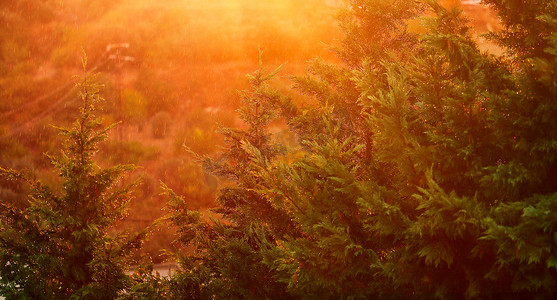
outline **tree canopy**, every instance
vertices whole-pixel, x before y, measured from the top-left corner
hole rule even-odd
[[[553,117],[557,111],[557,6],[554,1],[484,1],[500,15],[505,30],[490,35],[508,52],[502,57],[480,51],[460,9],[443,7],[435,1],[387,0],[383,1],[350,0],[339,17],[345,36],[336,51],[343,62],[335,65],[315,59],[306,75],[293,78],[295,88],[308,99],[301,104],[288,98],[259,92],[262,72],[252,76],[254,100],[247,100],[239,115],[249,126],[247,131],[227,129],[223,131],[229,143],[220,161],[203,160],[210,171],[232,177],[238,185],[222,189],[219,198],[223,220],[211,223],[184,217],[180,228],[189,228],[187,242],[195,245],[200,257],[187,257],[182,274],[204,274],[209,277],[188,276],[188,285],[198,280],[199,297],[227,292],[240,298],[281,297],[373,298],[377,297],[432,298],[498,298],[504,295],[516,298],[549,297],[557,292],[556,238],[557,220],[557,123]],[[278,112],[298,138],[299,148],[277,152],[273,136],[263,130],[271,112]],[[221,291],[207,290],[219,281]],[[412,22],[421,24],[419,30],[409,28]]]
[[[134,247],[143,233],[122,240],[106,235],[108,226],[121,217],[131,186],[119,189],[112,185],[127,166],[98,169],[91,157],[107,130],[94,130],[100,124],[91,116],[96,89],[86,81],[81,86],[84,106],[73,128],[60,130],[67,138],[66,154],[52,160],[64,181],[61,197],[24,173],[2,169],[6,176],[28,180],[34,191],[26,210],[3,204],[0,240],[0,292],[10,296],[35,296],[42,292],[51,298],[89,295],[104,298],[235,299],[355,299],[463,299],[544,299],[557,295],[557,77],[557,2],[550,0],[483,0],[499,15],[504,29],[489,35],[506,53],[498,56],[481,50],[460,8],[440,5],[436,0],[347,0],[338,18],[345,35],[336,49],[337,64],[315,58],[305,75],[292,77],[293,87],[304,99],[288,97],[272,87],[281,67],[269,72],[263,65],[248,77],[250,87],[239,94],[243,104],[237,112],[245,127],[219,129],[226,143],[219,156],[202,156],[189,149],[207,171],[225,180],[217,198],[218,206],[209,217],[190,208],[189,200],[163,185],[169,199],[167,221],[177,227],[176,254],[180,268],[169,279],[150,274],[152,269],[143,267],[131,278],[124,274],[127,250]],[[288,144],[269,128],[270,123],[284,121],[297,142]]]

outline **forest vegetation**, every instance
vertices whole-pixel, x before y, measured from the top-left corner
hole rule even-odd
[[[141,166],[127,175],[130,180],[141,175],[142,181],[130,206],[131,217],[123,221],[122,227],[138,230],[164,214],[165,198],[160,196],[160,180],[189,199],[191,208],[207,208],[215,205],[217,179],[205,172],[183,148],[184,143],[200,154],[215,154],[224,139],[216,131],[219,125],[242,126],[234,112],[240,102],[236,92],[247,87],[246,75],[258,66],[258,46],[264,53],[265,64],[285,63],[284,74],[303,72],[309,59],[319,56],[333,58],[325,45],[341,34],[334,20],[334,9],[320,1],[284,1],[218,0],[206,1],[172,0],[62,1],[10,0],[0,2],[2,56],[0,64],[0,167],[31,170],[47,183],[58,184],[59,180],[44,153],[56,154],[63,140],[50,125],[67,126],[72,123],[80,105],[77,100],[73,77],[82,73],[81,60],[82,48],[88,56],[88,72],[99,73],[98,82],[103,85],[102,94],[107,100],[101,106],[104,126],[121,121],[100,148],[96,159],[104,166],[121,163]],[[24,205],[30,189],[27,185],[0,179],[0,198],[6,202]],[[173,230],[160,228],[161,232],[143,248],[158,262],[165,258],[158,250],[171,245]],[[290,83],[286,77],[277,83],[285,90]],[[282,130],[284,126],[279,124],[274,130]]]
[[[0,76],[0,295],[9,299],[243,299],[552,299],[557,293],[557,19],[557,2],[550,0],[483,0],[481,6],[458,0],[257,1],[253,0],[69,1],[8,0],[0,4],[1,47]],[[179,267],[169,277],[153,272],[153,264],[162,260],[174,261]]]

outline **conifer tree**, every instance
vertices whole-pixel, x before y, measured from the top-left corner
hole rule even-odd
[[[555,4],[551,1],[532,2],[524,13],[520,9],[522,1],[489,1],[497,11],[502,11],[508,29],[496,36],[502,45],[511,50],[507,59],[479,52],[459,9],[447,9],[432,1],[416,2],[414,12],[428,11],[428,17],[421,17],[425,34],[410,34],[404,25],[420,15],[393,13],[408,6],[398,1],[350,1],[344,23],[348,25],[346,42],[340,56],[347,58],[345,68],[321,67],[317,73],[325,87],[319,87],[318,81],[298,81],[309,96],[331,100],[336,90],[351,91],[355,85],[359,98],[344,97],[344,103],[356,103],[364,122],[344,122],[343,103],[333,102],[334,108],[327,110],[327,103],[318,104],[314,114],[305,114],[306,108],[292,109],[291,104],[285,105],[283,111],[291,112],[290,123],[296,130],[299,124],[323,124],[309,121],[321,118],[337,129],[308,137],[300,134],[302,144],[307,144],[308,156],[288,166],[280,165],[260,169],[261,181],[278,202],[290,202],[302,208],[303,214],[290,209],[309,237],[284,240],[279,250],[269,245],[267,263],[277,270],[286,270],[290,280],[289,288],[304,295],[359,296],[437,297],[441,298],[486,296],[547,297],[555,293],[555,203],[555,121],[550,116],[555,109]],[[352,75],[345,84],[329,80],[347,73]],[[382,33],[359,46],[355,43],[375,32]],[[347,124],[353,126],[352,130],[339,130]]]
[[[129,266],[131,251],[138,248],[147,231],[131,235],[121,232],[114,236],[108,233],[111,226],[124,217],[136,182],[126,185],[118,183],[123,173],[134,168],[130,165],[119,165],[108,168],[100,168],[93,159],[99,143],[107,137],[107,133],[113,126],[99,130],[100,121],[94,114],[96,108],[103,100],[99,93],[99,86],[91,75],[86,74],[78,84],[81,105],[78,117],[71,128],[57,128],[66,139],[61,155],[49,157],[63,182],[59,188],[51,188],[27,172],[0,168],[2,175],[14,180],[23,180],[31,186],[32,190],[26,207],[22,209],[4,202],[0,202],[0,294],[9,299],[65,299],[69,298],[90,299],[115,299],[131,282],[125,272]],[[84,71],[88,59],[84,55],[83,62]]]
[[[225,131],[227,137],[238,137],[230,148],[229,164],[207,163],[211,170],[224,170],[238,179],[238,188],[222,190],[223,214],[243,226],[221,226],[235,231],[226,235],[204,225],[194,236],[204,238],[208,245],[220,237],[219,245],[240,245],[232,236],[245,238],[243,255],[225,255],[226,251],[209,251],[204,266],[217,266],[218,272],[206,267],[207,282],[214,274],[232,290],[246,290],[237,276],[240,272],[222,268],[223,264],[256,268],[264,265],[283,294],[297,298],[494,298],[549,298],[557,293],[556,241],[557,209],[557,125],[554,116],[557,111],[557,5],[555,1],[485,0],[501,17],[506,29],[492,36],[509,52],[500,58],[480,51],[460,10],[441,6],[434,0],[414,1],[392,0],[350,0],[340,17],[346,36],[337,52],[344,63],[334,66],[316,59],[307,75],[294,79],[295,87],[309,100],[301,106],[281,97],[268,98],[298,137],[303,152],[287,159],[271,159],[258,144],[239,138],[251,136],[242,131]],[[411,31],[407,25],[419,21],[421,30]]]
[[[258,191],[253,189],[256,185],[257,178],[253,176],[258,166],[254,166],[254,160],[268,162],[285,151],[285,146],[274,141],[272,135],[268,133],[266,127],[276,116],[273,103],[281,102],[282,95],[270,88],[269,83],[281,68],[265,74],[260,60],[260,69],[248,76],[251,88],[240,93],[243,104],[238,111],[240,117],[249,127],[245,130],[221,128],[226,144],[220,156],[216,159],[198,156],[194,153],[206,170],[215,175],[231,180],[236,185],[221,189],[217,199],[219,206],[214,212],[221,214],[222,220],[203,221],[200,212],[188,211],[186,200],[174,193],[171,189],[164,187],[170,198],[168,206],[171,212],[167,218],[179,229],[178,242],[195,249],[193,254],[178,254],[178,259],[182,268],[171,280],[169,289],[170,297],[183,299],[238,298],[260,299],[267,298],[288,299],[284,285],[273,278],[273,272],[263,263],[257,237],[262,234],[270,237],[283,235],[294,228],[286,213],[276,208]]]

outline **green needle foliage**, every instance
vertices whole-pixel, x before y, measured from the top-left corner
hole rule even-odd
[[[270,203],[265,195],[254,189],[258,179],[255,175],[259,167],[254,161],[267,163],[285,151],[285,146],[275,142],[271,134],[267,133],[267,126],[277,115],[272,103],[281,102],[282,96],[270,88],[269,83],[280,70],[280,67],[269,73],[265,73],[262,67],[248,77],[252,88],[241,92],[243,106],[238,110],[240,118],[249,126],[244,130],[225,128],[220,129],[226,143],[221,156],[215,159],[197,156],[207,171],[235,182],[234,186],[223,188],[217,198],[220,205],[216,211],[223,219],[207,220],[199,212],[188,211],[186,201],[164,185],[166,192],[170,197],[168,218],[178,229],[178,242],[187,248],[186,252],[177,255],[182,269],[171,279],[170,294],[172,299],[234,299],[249,298],[254,299],[277,298],[285,299],[289,297],[285,291],[286,285],[275,280],[269,266],[264,265],[258,235],[284,235],[292,226],[287,214]]]
[[[447,9],[433,0],[349,0],[339,19],[346,36],[337,50],[342,63],[334,66],[316,59],[305,76],[294,78],[295,88],[308,98],[302,106],[282,97],[254,97],[264,102],[246,101],[240,115],[250,126],[248,130],[223,130],[229,144],[222,161],[203,160],[207,168],[236,179],[237,186],[222,189],[220,199],[223,223],[205,224],[195,212],[184,214],[193,217],[181,226],[194,239],[204,241],[197,244],[195,260],[204,262],[184,271],[197,288],[219,281],[236,298],[374,298],[459,299],[463,298],[516,299],[550,298],[557,293],[557,86],[557,2],[550,0],[525,1],[519,0],[483,1],[499,14],[505,30],[491,35],[508,53],[499,57],[480,51],[459,8]],[[263,132],[269,115],[253,108],[269,105],[265,112],[278,111],[298,138],[303,153],[276,152]],[[274,282],[265,294],[252,294],[264,283]],[[420,24],[419,30],[409,30],[409,24]],[[174,217],[186,220],[176,209]],[[199,278],[190,274],[205,274],[202,282]]]
[[[13,180],[25,180],[32,188],[26,208],[22,209],[4,202],[0,202],[0,294],[8,299],[114,299],[131,283],[125,272],[130,265],[130,252],[139,247],[146,234],[147,230],[131,235],[120,233],[115,236],[109,235],[109,228],[126,215],[126,208],[131,198],[131,193],[136,183],[125,185],[119,183],[122,174],[134,168],[130,165],[119,165],[108,168],[101,168],[92,159],[98,148],[98,143],[104,140],[110,127],[99,130],[100,120],[94,116],[95,106],[103,100],[99,93],[99,87],[91,76],[85,75],[77,86],[80,91],[81,106],[79,116],[71,128],[57,128],[66,140],[61,155],[50,158],[63,181],[60,188],[52,189],[42,183],[30,174],[14,170],[0,169],[1,174]],[[84,55],[83,61],[84,71],[87,60]]]

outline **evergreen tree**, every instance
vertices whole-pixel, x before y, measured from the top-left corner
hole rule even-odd
[[[80,91],[81,106],[79,115],[71,128],[57,128],[66,139],[61,155],[50,158],[63,181],[60,188],[50,188],[27,172],[5,169],[0,169],[2,175],[14,180],[25,180],[32,188],[26,208],[21,209],[4,202],[0,202],[0,294],[9,299],[65,299],[69,298],[100,299],[114,299],[132,283],[125,273],[131,261],[130,256],[131,251],[138,248],[147,231],[142,231],[133,235],[127,235],[121,232],[114,236],[108,232],[111,226],[124,217],[136,182],[123,186],[119,180],[123,173],[134,168],[130,165],[119,165],[108,168],[101,168],[92,159],[98,148],[98,143],[104,140],[112,126],[99,130],[100,120],[94,116],[95,107],[103,100],[99,93],[99,85],[94,82],[94,77],[86,74],[77,85]],[[88,59],[84,55],[83,62],[84,71]]]
[[[280,67],[269,73],[265,73],[260,62],[260,69],[248,76],[251,88],[241,92],[242,106],[238,111],[240,117],[249,127],[245,130],[221,128],[221,132],[225,138],[226,145],[219,158],[200,157],[195,154],[206,170],[213,174],[233,181],[236,185],[221,189],[217,200],[220,205],[214,212],[221,214],[222,220],[203,221],[200,212],[188,211],[186,201],[164,185],[166,192],[170,197],[168,218],[178,229],[178,243],[193,249],[193,253],[179,253],[177,257],[182,269],[171,279],[169,291],[170,298],[189,299],[226,299],[235,298],[263,299],[267,298],[286,299],[285,286],[273,278],[273,273],[262,261],[258,236],[263,235],[271,237],[283,235],[295,228],[286,213],[274,207],[265,196],[255,189],[257,178],[252,176],[258,167],[253,164],[254,160],[270,161],[285,151],[285,146],[274,141],[272,135],[267,132],[266,127],[277,116],[272,103],[280,102],[281,95],[271,89],[268,82],[279,72]]]
[[[485,0],[501,17],[506,29],[491,36],[509,51],[505,56],[499,57],[480,52],[460,9],[442,7],[436,1],[370,0],[350,0],[340,19],[346,36],[337,52],[344,63],[332,66],[316,59],[307,75],[294,79],[296,89],[308,97],[306,103],[299,105],[284,97],[264,97],[271,110],[279,111],[298,138],[303,152],[290,156],[268,151],[262,135],[253,126],[265,125],[262,115],[240,114],[252,126],[248,131],[228,130],[224,132],[230,143],[224,161],[205,160],[205,166],[236,178],[237,187],[224,189],[219,197],[226,223],[213,226],[206,224],[193,212],[173,214],[173,219],[182,221],[183,236],[202,240],[195,259],[202,262],[204,282],[220,282],[237,296],[276,295],[304,298],[518,298],[549,298],[557,293],[557,146],[557,45],[557,5],[555,1]],[[249,294],[249,287],[256,288],[271,275],[275,294]],[[420,21],[420,30],[410,30],[408,24]],[[254,105],[248,101],[243,113]],[[263,273],[244,271],[262,269]]]
[[[304,295],[357,296],[382,296],[459,298],[485,296],[548,297],[555,293],[555,191],[555,120],[550,117],[555,111],[555,4],[551,1],[530,2],[526,13],[521,11],[522,1],[488,1],[505,16],[506,31],[496,35],[501,44],[511,50],[507,59],[479,52],[458,9],[446,9],[432,0],[421,3],[393,1],[350,1],[344,22],[349,28],[341,57],[346,57],[346,68],[319,68],[318,77],[327,88],[320,88],[316,81],[297,81],[319,99],[334,99],[334,90],[351,91],[356,87],[359,97],[343,97],[343,103],[330,101],[335,106],[327,110],[327,103],[300,109],[290,116],[290,124],[300,132],[299,124],[323,124],[306,121],[321,118],[330,124],[319,128],[333,128],[311,138],[301,135],[302,143],[308,145],[306,157],[289,165],[262,167],[259,173],[269,194],[279,196],[275,201],[296,203],[302,210],[289,209],[308,237],[287,239],[266,258],[266,262],[275,269],[288,271],[291,289]],[[404,24],[420,15],[405,14],[407,5],[417,5],[413,12],[427,11],[429,16],[421,18],[425,34],[410,34]],[[345,122],[344,103],[356,103],[364,122]],[[329,79],[351,73],[350,81],[343,85]],[[365,34],[380,32],[382,37],[365,39]],[[317,115],[304,114],[306,110],[320,111]],[[297,111],[288,104],[283,111]],[[352,41],[365,41],[362,47]],[[342,130],[349,123],[353,130]],[[368,26],[368,20],[379,20]]]

